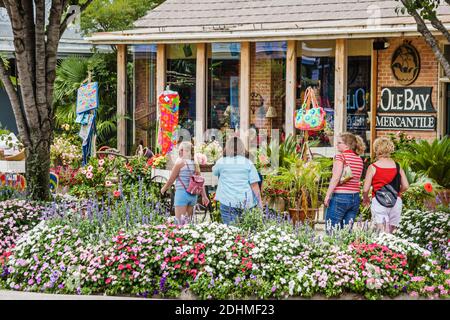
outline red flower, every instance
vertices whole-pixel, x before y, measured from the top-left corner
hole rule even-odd
[[[121,195],[121,192],[118,190],[117,190],[113,192],[114,197],[117,198]]]
[[[125,268],[123,264],[120,264],[118,267],[119,270],[123,270]]]
[[[108,284],[113,280],[111,278],[107,278],[105,281],[106,284]]]
[[[127,269],[131,270],[132,268],[131,264],[127,264],[126,267]]]
[[[432,184],[428,182],[429,183],[425,183],[424,185],[424,189],[429,193],[431,193],[433,190]]]
[[[182,266],[179,264],[178,264],[174,266],[174,269],[178,269]]]

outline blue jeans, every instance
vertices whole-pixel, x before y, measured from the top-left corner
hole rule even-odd
[[[241,216],[243,209],[239,208],[236,208],[224,205],[225,204],[220,203],[220,212],[223,224],[229,225],[236,220],[236,218]]]
[[[350,221],[354,221],[359,210],[360,202],[360,197],[359,193],[334,193],[331,198],[328,207],[326,211],[325,220],[327,224],[331,222],[332,227],[339,225],[342,229],[346,225],[350,223]]]

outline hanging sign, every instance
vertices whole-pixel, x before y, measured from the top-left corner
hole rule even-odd
[[[405,39],[404,43],[397,48],[392,56],[391,67],[392,72],[396,80],[402,85],[409,85],[413,83],[417,78],[420,72],[421,67],[420,56],[418,51],[411,43],[411,41],[406,41]]]
[[[413,130],[434,131],[436,127],[436,116],[422,116],[408,115],[404,116],[392,115],[377,115],[376,120],[376,129],[397,130]]]
[[[435,113],[436,111],[432,104],[432,87],[383,87],[381,93],[381,97],[377,112],[382,113]]]

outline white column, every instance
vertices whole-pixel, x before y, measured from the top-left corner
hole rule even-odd
[[[250,71],[251,63],[250,59],[251,55],[249,42],[241,42],[240,67],[240,99],[239,103],[240,113],[240,129],[239,127],[240,136],[242,139],[246,147],[248,144],[248,132],[250,124]]]
[[[347,39],[337,39],[336,42],[335,85],[335,103],[334,136],[336,137],[341,133],[346,131],[346,124],[347,114],[346,110],[347,98]],[[338,139],[334,139],[334,140],[335,147]]]
[[[126,155],[126,118],[125,120],[126,112],[126,86],[127,82],[126,61],[127,46],[120,43],[117,47],[117,148],[121,154]]]
[[[196,76],[196,112],[195,135],[195,140],[197,144],[203,142],[203,138],[206,128],[205,124],[206,104],[206,74],[207,70],[206,47],[206,43],[198,43],[197,46]]]
[[[286,99],[285,126],[285,130],[286,136],[290,135],[295,133],[294,120],[294,114],[296,107],[296,89],[297,67],[297,40],[289,40],[287,43],[286,71]]]

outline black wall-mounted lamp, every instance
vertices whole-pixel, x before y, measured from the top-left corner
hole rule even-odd
[[[387,49],[390,45],[388,41],[385,39],[378,39],[373,42],[373,50],[379,51],[377,50],[383,50]]]

